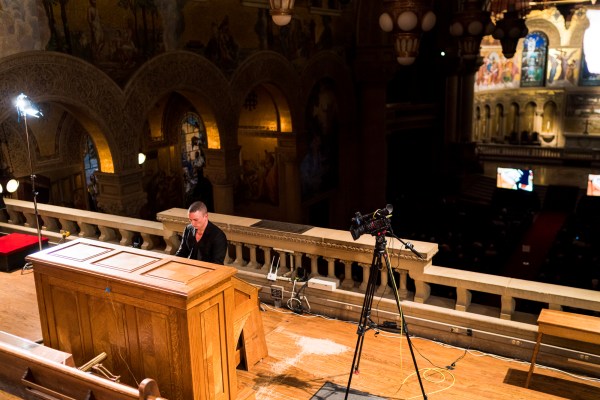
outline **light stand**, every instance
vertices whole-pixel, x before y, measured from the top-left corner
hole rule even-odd
[[[371,309],[376,288],[377,276],[377,272],[383,269],[382,259],[385,260],[385,266],[387,269],[390,283],[391,282],[398,311],[401,318],[402,328],[405,334],[420,387],[423,399],[427,400],[427,396],[425,392],[417,364],[412,344],[402,309],[398,291],[386,248],[387,242],[385,236],[387,232],[388,223],[383,219],[377,219],[369,221],[360,221],[364,217],[358,216],[359,222],[367,222],[360,227],[382,227],[383,229],[372,233],[376,240],[372,263],[370,269],[370,273],[360,317],[357,332],[358,337],[355,351],[344,399],[348,399],[353,374],[358,373],[365,333],[369,330],[378,328],[377,324],[371,320]],[[424,258],[414,248],[411,244],[403,242],[399,239],[403,244],[420,258]],[[383,215],[375,218],[384,218],[386,214],[391,213],[391,205],[388,205],[387,211],[379,214],[380,210],[376,211],[373,215]],[[356,241],[355,231],[353,235]],[[384,220],[386,224],[381,224]]]
[[[36,176],[33,171],[33,167],[27,118],[28,115],[38,118],[43,113],[31,102],[27,96],[21,93],[18,97],[15,104],[17,108],[19,117],[23,118],[24,122],[29,163],[30,174],[34,207],[34,213],[36,224],[39,250],[42,251],[42,240],[41,229],[39,221],[39,216],[37,204],[37,197],[38,193],[35,184]],[[32,267],[28,262],[23,268],[24,270]]]

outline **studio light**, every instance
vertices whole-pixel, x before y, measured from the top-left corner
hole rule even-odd
[[[39,215],[37,205],[37,197],[38,193],[36,189],[35,180],[36,177],[33,171],[33,167],[30,144],[29,132],[27,120],[27,116],[38,118],[43,115],[40,110],[25,94],[21,93],[17,98],[15,102],[19,118],[23,118],[24,123],[30,171],[34,209],[38,239],[39,249],[41,252],[42,248],[41,230],[39,220]],[[7,184],[7,190],[9,189]]]

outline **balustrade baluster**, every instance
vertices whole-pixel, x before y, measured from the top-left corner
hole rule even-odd
[[[41,215],[43,222],[43,224],[42,229],[47,231],[54,232],[59,232],[59,229],[58,222],[57,218],[46,215]]]
[[[406,270],[398,270],[399,276],[400,277],[399,282],[399,287],[398,289],[399,293],[399,297],[402,299],[406,299],[408,296],[407,281],[408,275],[408,271]]]
[[[511,320],[513,314],[515,310],[515,306],[516,302],[514,297],[506,295],[501,296],[501,309],[500,318],[506,320]]]
[[[11,224],[18,225],[22,225],[23,221],[22,213],[15,210],[9,209],[7,211],[9,215],[9,220],[7,221]]]
[[[74,221],[65,219],[63,218],[59,218],[59,222],[63,231],[67,231],[71,233],[72,235],[77,234],[78,230],[77,224]]]
[[[144,250],[151,250],[155,248],[155,236],[144,232],[140,232],[143,241],[141,247]]]
[[[277,274],[279,276],[283,276],[289,273],[290,269],[288,267],[287,259],[287,255],[288,253],[284,250],[273,249],[278,253],[280,259],[279,266]],[[277,263],[277,261],[274,262]]]
[[[430,295],[431,291],[431,286],[427,283],[424,281],[415,279],[415,284],[416,292],[414,298],[415,302],[424,304],[426,302]]]
[[[336,259],[332,257],[325,257],[323,258],[327,261],[328,265],[327,277],[330,278],[336,278],[335,273],[335,263]]]
[[[132,245],[132,241],[134,234],[134,232],[129,230],[121,229],[120,228],[119,232],[121,236],[121,239],[119,244],[123,246],[130,246]]]
[[[354,282],[352,274],[352,267],[353,261],[347,260],[341,260],[341,261],[344,265],[344,278],[341,284],[341,288],[344,289],[349,290],[354,288]]]
[[[457,288],[456,291],[457,295],[457,299],[456,303],[455,308],[458,311],[467,311],[468,308],[471,303],[472,295],[472,291],[465,288]]]
[[[243,246],[244,244],[240,242],[229,242],[235,246],[235,259],[231,265],[237,266],[239,267],[243,267],[247,264],[243,258],[242,249],[243,251]]]
[[[380,285],[377,289],[376,292],[378,295],[382,295],[385,291],[387,289],[389,278],[387,267],[384,265],[382,269],[379,271],[381,284]]]
[[[38,217],[33,213],[24,212],[23,214],[26,220],[26,221],[24,224],[24,226],[37,229],[36,218]]]
[[[164,253],[169,254],[173,255],[179,249],[181,242],[179,235],[172,231],[166,231],[163,237],[166,247],[165,245]]]
[[[85,222],[79,222],[79,229],[80,227],[79,237],[90,238],[95,238],[97,234],[96,233],[96,226]]]
[[[258,245],[246,244],[246,246],[249,250],[250,254],[250,260],[246,265],[247,268],[256,269],[260,268],[260,266],[257,261],[257,256],[256,252],[257,246]]]
[[[297,252],[295,253],[294,254],[294,267],[296,270],[296,272],[298,268],[302,267],[302,258],[304,255],[303,253]],[[307,275],[306,278],[308,278],[308,274],[305,275]]]
[[[115,230],[109,227],[98,225],[98,228],[100,232],[98,239],[99,240],[103,242],[111,242],[116,240],[116,234]]]
[[[357,264],[362,268],[363,272],[362,282],[360,284],[359,288],[361,291],[365,291],[368,285],[368,282],[370,278],[371,264],[359,263]]]
[[[264,263],[260,269],[261,272],[263,272],[267,273],[269,270],[271,266],[271,252],[272,248],[270,247],[264,246],[260,246],[264,254]]]

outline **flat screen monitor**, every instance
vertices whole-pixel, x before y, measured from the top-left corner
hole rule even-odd
[[[587,196],[600,196],[600,174],[589,174],[588,177],[587,192]]]
[[[510,168],[498,167],[497,170],[497,187],[499,188],[515,190],[522,190],[532,192],[533,190],[533,170],[529,169]]]

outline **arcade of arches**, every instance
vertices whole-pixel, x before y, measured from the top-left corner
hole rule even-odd
[[[598,86],[551,86],[547,80],[539,87],[479,87],[473,96],[478,74],[437,70],[437,51],[426,48],[426,37],[416,66],[400,69],[390,56],[393,49],[373,22],[380,11],[374,1],[324,2],[318,6],[301,7],[288,28],[274,27],[261,1],[220,0],[218,9],[206,1],[184,2],[179,9],[166,0],[155,0],[153,9],[127,9],[118,2],[52,2],[24,0],[21,10],[0,10],[21,16],[24,29],[18,38],[13,29],[0,32],[6,47],[0,50],[0,132],[2,168],[22,180],[16,198],[28,200],[27,181],[32,172],[38,177],[40,201],[122,215],[154,219],[157,212],[173,207],[185,208],[192,200],[203,199],[214,212],[344,228],[355,211],[378,208],[409,186],[410,180],[422,181],[423,175],[445,173],[449,161],[441,148],[448,143],[511,140],[511,132],[527,126],[540,133],[541,145],[563,146],[565,129],[582,124],[582,119],[565,117],[569,94],[581,93],[598,98]],[[581,49],[586,15],[574,17],[568,30],[550,9],[529,19],[530,31],[546,34],[548,55],[560,48]],[[32,139],[31,159],[34,171],[30,171],[29,154],[23,136],[24,124],[17,117],[11,101],[23,91],[43,109],[43,118],[27,120]],[[598,118],[591,116],[590,133],[598,132]],[[489,56],[495,43],[484,42],[482,52]],[[391,122],[391,102],[401,109]],[[143,165],[137,162],[140,151],[147,156]],[[385,149],[399,142],[397,154]],[[417,174],[398,173],[408,167]],[[440,92],[428,90],[436,83]]]

